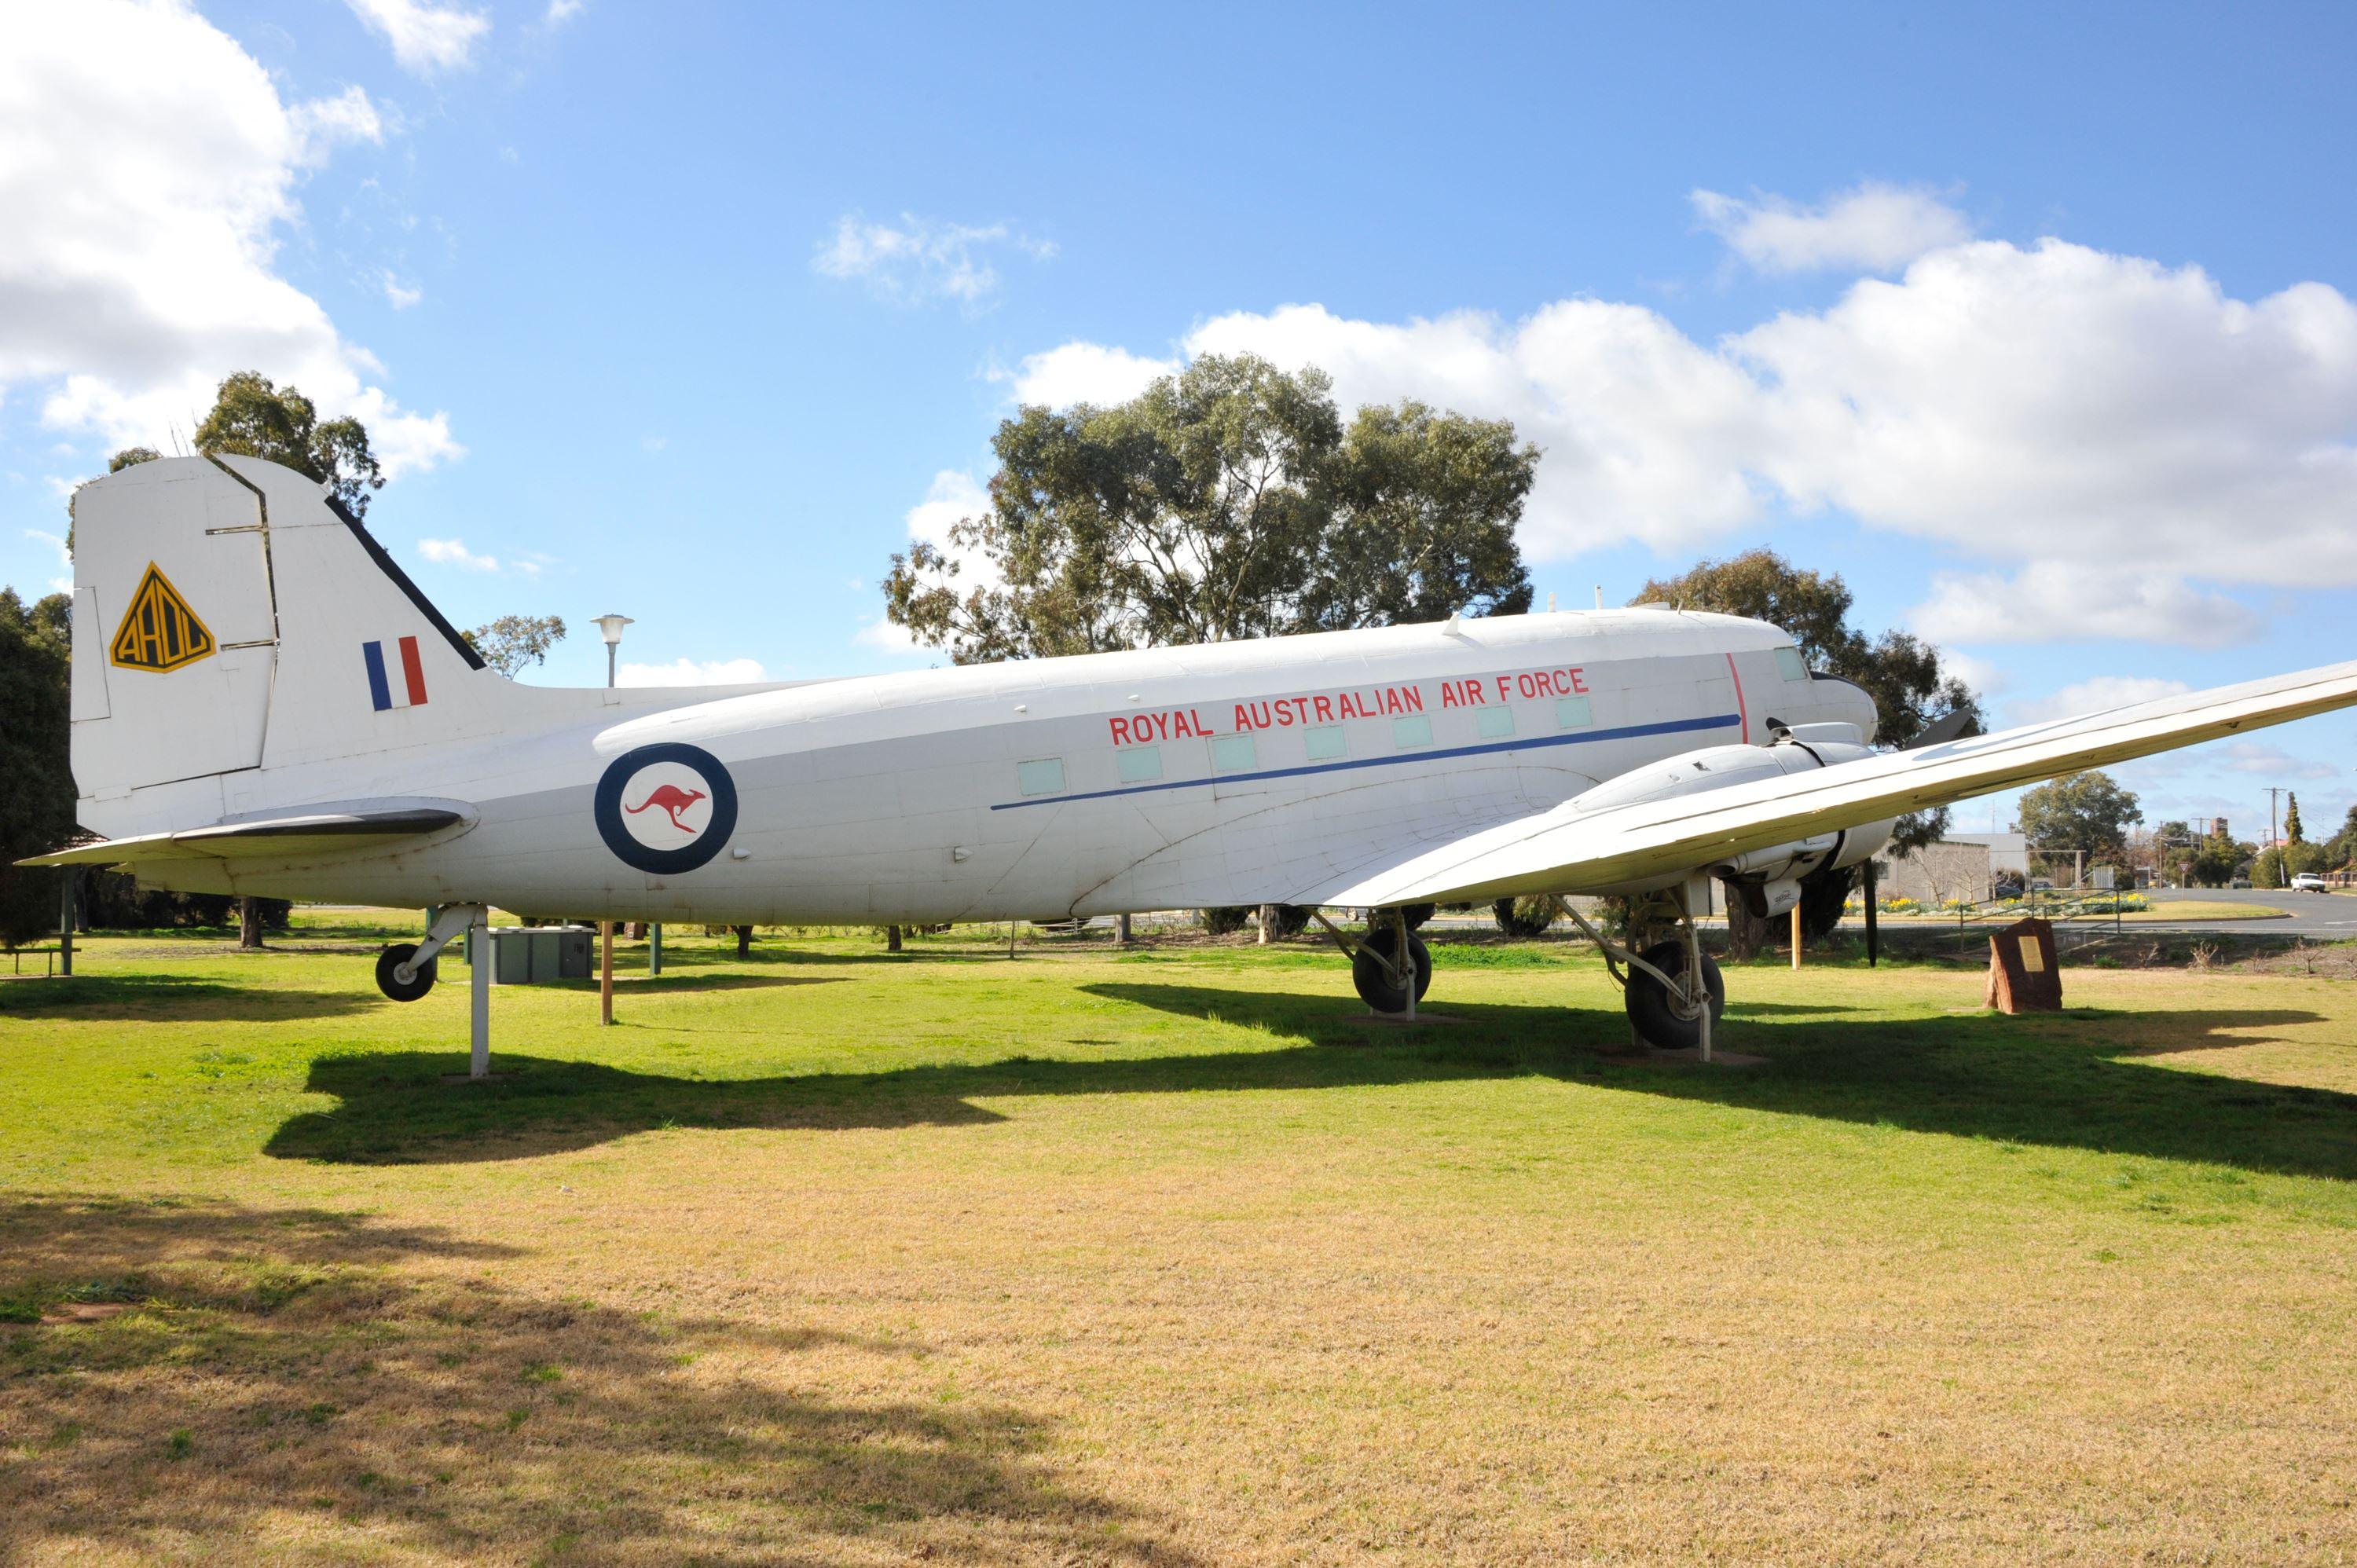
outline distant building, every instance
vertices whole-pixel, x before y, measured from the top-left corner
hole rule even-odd
[[[1881,898],[1906,897],[1934,907],[1953,901],[1977,903],[1993,897],[1995,878],[1991,850],[1986,843],[1971,842],[1971,835],[1957,835],[1925,846],[1910,854],[1900,855],[1888,851],[1877,860],[1877,895]]]
[[[1943,842],[1958,844],[1978,844],[1987,846],[1989,871],[1994,875],[2011,873],[2023,876],[2029,875],[2029,855],[2026,835],[2018,832],[1997,832],[1953,831],[1944,835]]]
[[[2229,830],[2229,820],[2223,817],[2217,817],[2208,820],[2206,826],[2206,836],[2211,837],[2232,839],[2232,835]]]

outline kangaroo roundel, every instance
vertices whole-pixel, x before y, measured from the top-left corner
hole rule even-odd
[[[603,841],[625,864],[653,874],[676,874],[698,868],[717,854],[732,834],[737,811],[735,787],[725,768],[709,753],[690,745],[668,743],[639,747],[615,759],[602,775],[593,805],[596,822]]]

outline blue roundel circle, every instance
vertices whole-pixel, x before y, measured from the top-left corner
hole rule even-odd
[[[732,779],[718,759],[699,747],[679,742],[640,746],[614,759],[602,775],[594,798],[593,816],[606,845],[627,865],[654,875],[673,875],[694,870],[713,859],[728,842],[737,820],[737,800]]]

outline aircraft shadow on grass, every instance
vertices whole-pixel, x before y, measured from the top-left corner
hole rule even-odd
[[[1086,1486],[1065,1470],[1054,1422],[997,1400],[814,1393],[812,1376],[767,1373],[781,1358],[826,1353],[904,1362],[928,1347],[812,1324],[640,1311],[511,1279],[523,1248],[377,1217],[194,1199],[141,1202],[62,1198],[0,1199],[0,1362],[11,1369],[11,1436],[23,1440],[0,1479],[0,1536],[30,1561],[92,1553],[150,1559],[159,1539],[213,1543],[216,1557],[284,1529],[296,1508],[316,1552],[460,1562],[565,1555],[568,1536],[591,1558],[744,1564],[924,1557],[1108,1563],[1132,1568],[1196,1568],[1175,1521]],[[168,1453],[203,1484],[158,1481]],[[756,1368],[683,1379],[683,1365]]]
[[[149,1021],[173,1023],[268,1021],[344,1016],[372,1011],[382,1004],[376,996],[357,992],[242,985],[229,982],[166,973],[109,974],[45,980],[36,983],[0,987],[0,1016],[51,1017],[73,1021]]]
[[[632,1071],[595,1063],[494,1053],[498,1078],[487,1085],[443,1086],[457,1058],[425,1052],[355,1053],[315,1059],[307,1088],[339,1099],[337,1109],[290,1118],[265,1145],[273,1156],[360,1165],[461,1163],[533,1157],[661,1127],[841,1129],[988,1123],[1004,1118],[979,1101],[1018,1096],[1318,1089],[1539,1075],[1631,1092],[1922,1132],[2233,1165],[2250,1170],[2357,1180],[2357,1096],[2177,1070],[2136,1059],[2156,1049],[2220,1049],[2258,1042],[2263,1031],[2318,1022],[2318,1015],[2291,1009],[2070,1014],[2007,1018],[1980,1014],[1850,1022],[1801,1004],[1732,1005],[1721,1044],[1772,1058],[1765,1070],[1716,1070],[1615,1058],[1627,1038],[1620,1015],[1542,1006],[1450,1004],[1441,1011],[1458,1022],[1410,1032],[1371,1021],[1352,1004],[1329,995],[1147,983],[1094,983],[1082,988],[1098,997],[1205,1021],[1259,1027],[1301,1043],[1268,1049],[1089,1059],[1015,1057],[990,1062],[711,1080]]]

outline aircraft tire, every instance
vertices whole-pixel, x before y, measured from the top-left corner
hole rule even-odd
[[[396,1002],[414,1002],[425,996],[436,984],[438,956],[417,969],[412,980],[404,984],[395,972],[397,967],[410,959],[416,951],[416,945],[404,943],[388,946],[381,951],[376,965],[376,982],[385,996]]]
[[[1655,976],[1632,967],[1624,990],[1624,1004],[1631,1025],[1639,1036],[1656,1047],[1679,1050],[1700,1045],[1699,1016],[1680,1016],[1673,1007],[1668,991]],[[1715,1029],[1724,1012],[1725,981],[1717,963],[1706,953],[1700,958]],[[1685,961],[1683,943],[1671,940],[1652,946],[1641,956],[1669,974],[1682,973]]]
[[[1351,968],[1354,988],[1372,1011],[1394,1015],[1405,1011],[1408,1003],[1405,992],[1386,970],[1383,963],[1394,955],[1396,929],[1387,922],[1375,928],[1361,940]],[[1416,999],[1420,1002],[1428,990],[1432,976],[1432,962],[1427,945],[1412,931],[1408,934],[1409,952],[1415,965]]]

